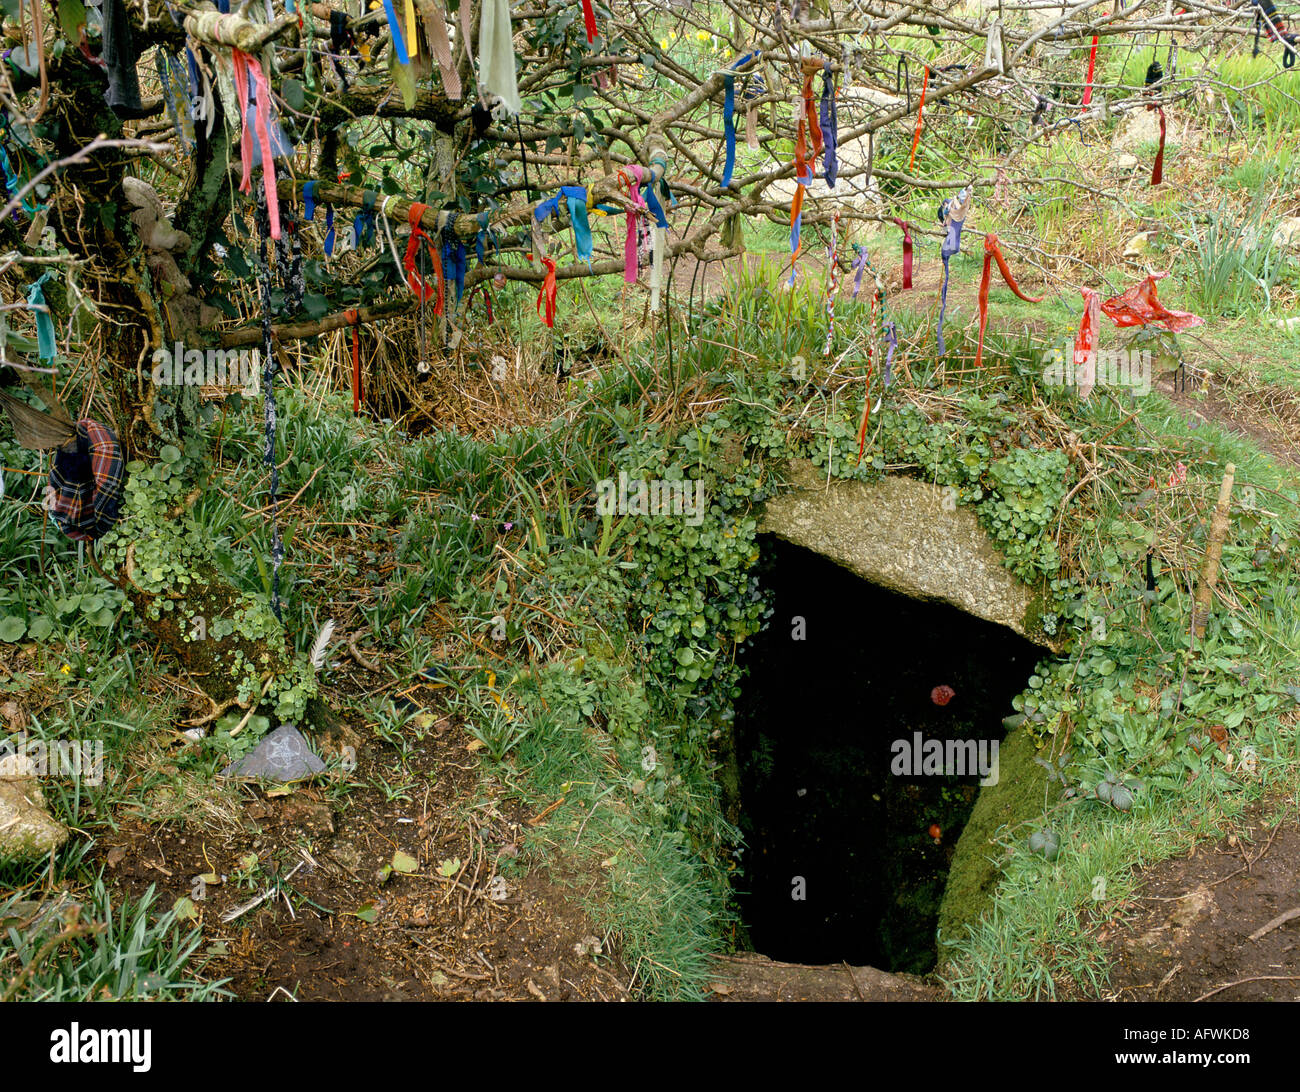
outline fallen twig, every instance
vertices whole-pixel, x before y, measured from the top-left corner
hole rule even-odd
[[[1257,930],[1247,938],[1252,941],[1256,941],[1268,933],[1293,919],[1300,917],[1300,905],[1279,915]]]

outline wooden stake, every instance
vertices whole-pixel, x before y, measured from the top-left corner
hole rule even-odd
[[[1206,554],[1196,598],[1193,617],[1193,631],[1198,638],[1204,635],[1214,596],[1225,538],[1228,531],[1230,500],[1235,474],[1235,465],[1228,462],[1221,486],[1218,500],[1211,519],[1207,540]]]

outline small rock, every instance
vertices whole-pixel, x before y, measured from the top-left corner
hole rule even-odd
[[[574,945],[575,954],[581,957],[592,955],[596,956],[602,954],[603,947],[599,938],[589,935],[582,938],[579,942]]]
[[[1159,141],[1159,118],[1154,112],[1142,109],[1127,113],[1123,123],[1110,144],[1116,151],[1131,152],[1146,143],[1154,144]]]
[[[36,765],[29,755],[21,753],[0,753],[0,781],[16,781],[34,779],[37,775]]]
[[[1281,219],[1273,234],[1272,239],[1273,246],[1280,249],[1295,250],[1300,250],[1300,217],[1292,216]]]
[[[325,770],[325,763],[312,752],[304,737],[293,725],[284,724],[269,734],[247,755],[224,770],[221,776],[230,778],[253,779],[259,778],[276,781],[289,782],[306,779]]]
[[[1123,254],[1124,258],[1137,257],[1146,252],[1150,240],[1156,231],[1146,231],[1135,234],[1126,242]]]
[[[9,700],[0,705],[0,720],[4,721],[4,725],[10,732],[20,732],[26,725],[26,715],[15,701]]]
[[[1135,168],[1139,165],[1139,161],[1137,157],[1129,153],[1124,153],[1119,155],[1116,161],[1117,167],[1122,170],[1130,170]]]
[[[44,798],[36,781],[30,779],[16,781],[0,780],[0,858],[39,859],[65,843],[69,836],[68,830],[48,813]]]

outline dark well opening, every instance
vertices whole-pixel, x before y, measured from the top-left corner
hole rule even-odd
[[[937,916],[954,848],[979,791],[979,759],[992,768],[1004,716],[1044,652],[1015,633],[942,604],[917,601],[870,584],[819,555],[770,536],[762,536],[759,576],[775,598],[769,624],[741,653],[748,672],[736,709],[735,733],[740,825],[746,840],[738,903],[753,949],[776,960],[809,964],[847,963],[921,974],[935,965]],[[950,755],[966,776],[941,772]]]

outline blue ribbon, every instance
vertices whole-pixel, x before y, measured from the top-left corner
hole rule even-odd
[[[442,252],[444,275],[450,277],[455,286],[455,296],[458,304],[463,294],[467,267],[467,254],[464,242],[452,232],[444,230]]]
[[[661,169],[658,184],[660,191],[669,207],[675,207],[677,200],[671,191],[667,180],[668,166],[666,160],[661,157],[653,157],[650,161],[651,165],[659,165]],[[652,184],[645,187],[645,197],[652,212],[660,207],[652,191],[654,187]],[[662,219],[658,226],[667,228],[666,219]]]
[[[475,238],[475,248],[477,260],[480,265],[485,264],[485,239],[488,234],[489,211],[482,211],[475,218],[481,228]],[[494,239],[494,250],[496,248]]]
[[[355,244],[358,250],[363,246],[370,246],[374,241],[376,229],[376,216],[374,207],[377,196],[374,191],[366,190],[363,195],[363,209],[354,219],[354,228]]]
[[[733,114],[735,108],[734,75],[729,73],[724,78],[724,129],[726,145],[726,157],[721,187],[726,190],[730,186],[735,163],[736,137]]]
[[[798,251],[801,235],[802,207],[792,223],[790,237],[790,247],[792,258],[792,264],[791,273],[787,283],[793,287],[797,273],[797,265],[793,257]]]
[[[724,77],[724,130],[726,142],[726,157],[721,188],[726,189],[730,186],[735,164],[736,136],[734,118],[735,106],[734,75],[729,71]],[[758,55],[754,52],[750,52],[741,57],[729,67],[734,70],[746,64]]]
[[[315,188],[317,184],[317,180],[309,180],[304,184],[303,191],[305,210],[304,214],[307,221],[313,220],[316,206],[315,192]]]
[[[383,5],[391,34],[396,57],[401,64],[406,65],[410,63],[401,29],[392,0],[383,0]]]
[[[824,176],[829,188],[834,188],[838,170],[838,164],[836,152],[837,140],[837,108],[833,86],[833,75],[829,62],[825,64],[823,89],[819,113],[824,145]]]
[[[666,229],[668,225],[663,207],[655,193],[655,188],[653,184],[643,187],[643,194],[650,212],[654,218],[657,226]]]
[[[332,205],[328,205],[326,215],[326,226],[327,230],[324,242],[324,251],[327,257],[332,257],[335,242],[334,211]]]

